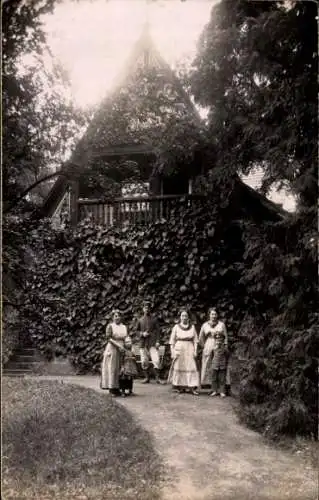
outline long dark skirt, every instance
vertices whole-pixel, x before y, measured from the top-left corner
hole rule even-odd
[[[119,388],[122,393],[124,393],[127,391],[129,392],[127,393],[132,393],[133,389],[133,377],[131,376],[124,375],[120,375],[119,382]]]

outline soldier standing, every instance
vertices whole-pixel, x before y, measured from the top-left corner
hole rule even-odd
[[[159,348],[160,346],[160,331],[157,319],[150,311],[151,309],[151,305],[150,301],[143,301],[143,316],[137,321],[137,333],[139,341],[141,364],[145,377],[142,383],[150,383],[150,362],[153,364],[156,383],[161,383],[159,376],[160,364]]]

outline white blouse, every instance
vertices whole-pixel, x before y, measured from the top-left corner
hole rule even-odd
[[[204,352],[208,350],[210,351],[215,348],[215,341],[214,336],[217,334],[223,334],[225,338],[224,343],[226,347],[228,344],[228,337],[226,327],[222,321],[218,321],[216,325],[212,326],[207,320],[202,326],[200,332],[199,338],[199,342],[204,348]]]
[[[185,329],[183,328],[178,324],[177,324],[173,327],[169,343],[170,345],[174,346],[177,341],[181,341],[192,340],[194,344],[198,344],[198,338],[196,330],[193,324],[189,328]]]
[[[107,326],[106,330],[106,334],[108,338],[112,338],[117,341],[120,340],[124,341],[128,335],[127,328],[123,323],[118,324],[114,322],[113,322]]]

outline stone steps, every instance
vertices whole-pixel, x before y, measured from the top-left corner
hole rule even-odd
[[[4,376],[21,377],[25,375],[30,375],[34,373],[37,373],[41,364],[41,358],[38,352],[34,347],[28,345],[26,346],[21,346],[16,349],[11,357],[4,367],[2,373]]]
[[[46,360],[39,352],[37,349],[32,346],[29,345],[25,346],[19,346],[14,352],[9,360],[3,368],[2,372],[3,376],[16,377],[20,377],[32,375],[74,375],[76,372],[67,359],[63,358],[54,358],[50,361]]]
[[[2,375],[5,377],[22,377],[35,374],[34,373],[33,370],[28,370],[10,369],[4,369]]]

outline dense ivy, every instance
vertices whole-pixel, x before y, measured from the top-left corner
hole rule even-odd
[[[110,320],[112,308],[119,307],[123,312],[125,320],[134,336],[134,319],[141,311],[141,302],[146,297],[152,300],[156,312],[159,316],[164,339],[166,340],[181,307],[186,306],[191,309],[194,320],[198,325],[204,321],[209,306],[216,305],[225,318],[232,337],[238,328],[244,299],[239,282],[240,259],[243,250],[239,231],[225,223],[226,211],[217,210],[216,205],[211,204],[208,211],[206,207],[190,208],[176,206],[169,221],[159,222],[150,227],[139,227],[119,229],[93,226],[89,221],[84,221],[76,229],[53,233],[49,242],[47,233],[41,247],[38,239],[36,263],[30,272],[26,312],[28,328],[40,349],[66,355],[82,370],[95,370],[99,368],[105,340],[104,333],[106,323]]]
[[[25,305],[25,327],[43,353],[67,355],[80,371],[95,371],[99,369],[105,341],[104,332],[114,306],[122,309],[125,321],[133,335],[136,315],[140,313],[142,300],[150,298],[159,317],[164,340],[167,339],[181,307],[188,306],[198,327],[204,320],[209,306],[216,305],[227,324],[233,350],[243,361],[239,372],[241,415],[248,424],[273,436],[283,433],[316,433],[317,401],[317,332],[316,292],[313,278],[316,262],[313,237],[305,241],[298,241],[300,216],[292,216],[278,223],[256,225],[246,220],[235,219],[229,203],[220,204],[221,194],[195,209],[177,205],[170,220],[159,222],[150,227],[107,228],[94,226],[89,220],[84,221],[75,229],[54,232],[48,227],[35,230],[38,246],[28,284],[28,293]]]
[[[216,305],[226,320],[233,344],[244,359],[239,377],[241,413],[247,423],[273,436],[282,433],[317,433],[317,337],[316,244],[317,160],[317,76],[316,7],[310,2],[293,2],[289,5],[269,2],[254,3],[238,0],[230,7],[230,2],[222,1],[215,8],[202,36],[190,81],[195,100],[209,109],[207,132],[198,128],[195,114],[191,116],[171,84],[160,94],[164,79],[154,74],[143,75],[139,68],[126,87],[97,114],[88,133],[75,152],[90,166],[88,188],[104,192],[115,165],[91,165],[90,153],[119,142],[155,144],[158,160],[154,167],[165,174],[173,174],[177,164],[197,166],[194,156],[196,150],[207,157],[209,175],[201,178],[211,204],[195,210],[178,205],[170,220],[145,228],[105,229],[85,220],[76,230],[53,231],[46,221],[38,227],[23,214],[12,214],[4,220],[4,272],[6,276],[6,298],[19,312],[19,331],[32,336],[43,353],[67,355],[81,371],[98,370],[104,345],[104,330],[114,306],[120,306],[133,335],[134,316],[140,311],[142,298],[152,298],[166,340],[181,306],[190,306],[197,324],[203,321],[209,306]],[[4,60],[7,131],[4,180],[8,201],[24,189],[32,177],[48,167],[43,151],[59,157],[61,143],[53,144],[44,117],[54,117],[61,126],[73,111],[44,99],[44,115],[34,113],[34,80],[26,75],[23,88],[15,73],[16,53],[21,43],[12,46],[12,60]],[[299,213],[278,224],[256,226],[247,221],[235,221],[229,203],[227,183],[236,171],[249,172],[256,162],[262,163],[266,171],[265,188],[278,181],[290,184],[299,197]],[[121,177],[135,176],[135,165],[121,163]],[[11,20],[11,2],[6,2],[6,19]],[[37,144],[30,143],[29,122],[34,124],[31,130]],[[211,196],[210,180],[220,183]],[[10,42],[10,30],[6,30],[5,43]],[[172,119],[172,105],[179,113]],[[23,2],[16,0],[13,10]]]

